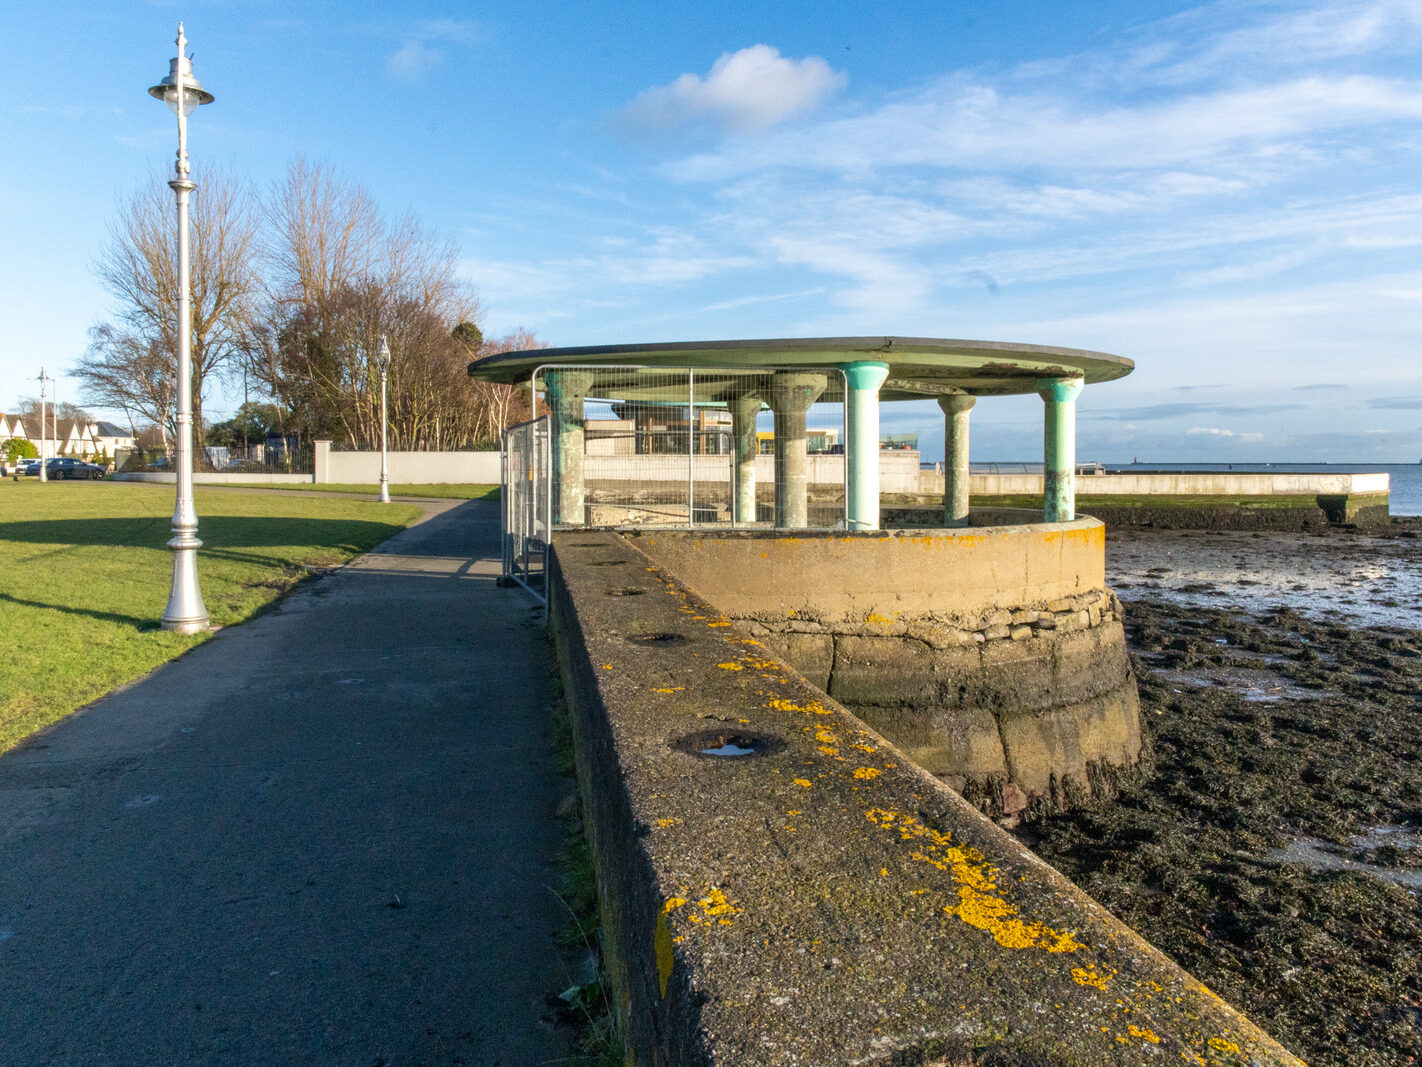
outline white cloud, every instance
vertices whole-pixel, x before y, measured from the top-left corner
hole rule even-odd
[[[478,26],[472,22],[450,19],[423,20],[412,28],[403,28],[404,44],[387,60],[386,67],[388,75],[404,81],[417,81],[442,65],[446,57],[443,48],[453,45],[471,45],[482,39]],[[383,28],[377,31],[372,27],[372,32],[384,32]]]
[[[792,61],[769,45],[759,44],[720,57],[705,78],[687,72],[669,84],[646,90],[624,110],[624,117],[637,127],[657,131],[702,121],[737,132],[758,132],[816,108],[847,80],[842,73],[834,71],[824,59],[814,56]]]
[[[1210,5],[1161,22],[1147,30],[1149,35],[1182,35],[1173,41],[1157,40],[1153,46],[1142,46],[1137,55],[1139,68],[1165,80],[1183,80],[1240,68],[1279,67],[1341,59],[1368,53],[1410,54],[1422,36],[1422,3],[1417,0],[1350,0],[1346,3],[1309,6],[1286,12],[1274,19],[1212,32],[1212,20],[1237,17],[1237,12],[1225,4]],[[1202,37],[1196,43],[1188,39],[1191,32]]]
[[[1209,181],[1268,180],[1275,171],[1314,162],[1297,143],[1301,139],[1422,117],[1422,84],[1374,77],[1316,75],[1254,88],[1228,88],[1131,106],[1101,105],[1057,90],[1019,93],[953,81],[925,89],[912,99],[891,102],[867,113],[773,134],[770,146],[736,144],[685,159],[669,168],[673,176],[685,180],[716,181],[783,166],[790,160],[800,169],[868,174],[892,168],[928,166],[959,171],[1035,168],[1095,175],[1143,169],[1195,172],[1208,165]]]
[[[411,81],[418,80],[442,63],[444,57],[442,53],[417,40],[409,40],[387,60],[387,72],[392,76],[402,80]]]
[[[1241,433],[1222,428],[1210,427],[1194,427],[1187,430],[1186,434],[1190,436],[1207,436],[1231,439],[1243,443],[1250,443],[1264,440],[1264,433]]]

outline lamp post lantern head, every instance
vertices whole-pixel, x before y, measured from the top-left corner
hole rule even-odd
[[[388,370],[391,360],[391,354],[387,338],[382,335],[381,339],[380,348],[377,354],[376,359],[383,373]]]
[[[185,36],[180,22],[177,42],[179,54],[170,61],[170,70],[167,76],[148,90],[150,95],[165,102],[174,113],[191,114],[197,106],[213,102],[215,96],[202,88],[193,71],[192,60],[184,54]]]

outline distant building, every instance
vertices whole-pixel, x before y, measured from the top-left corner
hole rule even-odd
[[[104,421],[98,421],[92,424],[91,432],[95,445],[99,451],[113,457],[118,449],[131,449],[135,443],[131,431],[127,431],[113,423]]]
[[[132,448],[133,436],[111,422],[45,418],[43,443],[41,437],[40,417],[36,414],[25,415],[0,413],[0,449],[10,440],[18,438],[30,441],[41,454],[47,457],[64,455],[112,458],[117,448]]]

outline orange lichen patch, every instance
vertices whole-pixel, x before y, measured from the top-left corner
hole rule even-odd
[[[728,620],[716,620],[708,623],[708,626],[713,628],[720,627],[729,627],[732,623]]]
[[[867,613],[864,618],[864,622],[878,625],[891,625],[893,620],[876,613]]]
[[[1128,1024],[1128,1033],[1131,1037],[1147,1041],[1153,1044],[1160,1044],[1161,1038],[1148,1028],[1140,1028],[1133,1024]],[[1236,1045],[1235,1051],[1238,1050]]]
[[[713,919],[720,925],[731,925],[731,916],[741,913],[742,909],[730,903],[721,889],[714,887],[707,892],[706,896],[697,900],[696,905],[701,908],[701,912],[688,912],[687,917],[690,921],[699,923]]]
[[[721,669],[738,671],[744,669],[744,665],[736,662],[723,662],[716,665]]]
[[[600,669],[608,670],[612,670],[614,665],[610,664],[602,664]]]
[[[687,688],[684,686],[676,686],[674,687],[664,687],[656,688],[652,691],[663,694],[670,694],[683,691]]]
[[[786,814],[792,816],[799,815],[803,813],[801,810],[796,810],[793,809],[789,810],[788,809]]]
[[[665,902],[663,908],[663,913],[668,914],[674,910],[686,904],[686,899],[678,897],[672,897]]]
[[[682,820],[676,817],[668,817],[657,820],[657,825],[661,827],[667,827],[679,824]]]
[[[1220,1052],[1238,1054],[1240,1050],[1239,1046],[1233,1042],[1221,1037],[1212,1037],[1207,1041],[1207,1045],[1213,1050]]]
[[[839,750],[832,746],[822,745],[818,747],[819,751],[830,756],[839,756]]]
[[[849,747],[868,753],[872,753],[877,751],[877,747],[875,746],[858,743],[854,743]]]
[[[862,767],[856,769],[853,773],[853,777],[857,779],[872,779],[880,775],[879,769],[868,767]]]
[[[809,788],[813,785],[809,780],[801,778],[797,778],[793,780],[795,784],[805,788]]]
[[[1078,967],[1071,970],[1071,976],[1074,981],[1083,986],[1090,986],[1105,991],[1110,980],[1114,977],[1116,972],[1112,971],[1102,973],[1091,967]]]
[[[990,934],[1000,946],[1016,949],[1036,948],[1051,953],[1073,952],[1085,947],[1069,933],[1054,930],[1039,922],[1022,920],[1014,906],[1001,897],[993,877],[996,871],[977,850],[952,844],[949,836],[922,823],[917,818],[878,808],[866,810],[866,817],[878,827],[898,834],[901,840],[916,843],[910,858],[949,873],[957,884],[958,904],[945,906],[942,910],[967,924]]]
[[[836,744],[840,740],[838,736],[827,730],[823,729],[819,729],[815,734],[816,740],[828,744]],[[813,729],[812,726],[806,729]]]

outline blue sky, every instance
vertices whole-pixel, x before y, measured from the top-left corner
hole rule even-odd
[[[167,172],[176,138],[170,114],[144,91],[167,71],[177,19],[184,19],[198,75],[217,98],[190,126],[196,180],[215,163],[265,185],[300,151],[362,181],[392,214],[409,210],[458,241],[492,335],[522,325],[554,344],[853,334],[959,337],[1065,345],[1131,356],[1138,368],[1127,380],[1087,389],[1079,408],[1082,459],[1417,461],[1422,449],[1422,0],[1306,2],[844,3],[357,3],[249,0],[134,3],[56,1],[0,18],[0,223],[0,408],[37,391],[34,374],[68,370],[111,304],[90,273],[119,197]],[[974,458],[1033,458],[1040,451],[1040,400],[984,400],[974,412]],[[886,407],[885,429],[940,433],[936,405]],[[74,383],[60,378],[60,399],[76,399]]]

